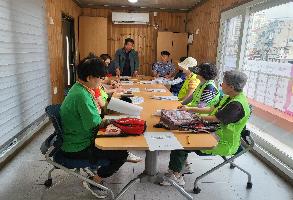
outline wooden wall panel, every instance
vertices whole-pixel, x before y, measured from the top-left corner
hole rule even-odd
[[[107,18],[103,17],[96,17],[80,16],[79,19],[79,41],[80,59],[84,58],[91,52],[97,55],[101,55],[103,53],[107,52]]]
[[[197,29],[199,30],[197,35],[194,34],[194,39],[193,44],[189,46],[189,55],[197,59],[199,63],[202,62],[216,62],[216,57],[218,40],[220,23],[220,15],[222,11],[235,7],[244,3],[248,2],[248,0],[208,0],[203,3],[197,7],[192,10],[194,11],[189,12],[187,18],[187,32],[191,33],[196,33]]]
[[[81,9],[71,0],[45,0],[47,16],[48,41],[48,43],[50,66],[51,87],[52,101],[54,103],[61,103],[64,97],[63,90],[63,55],[62,51],[63,47],[62,34],[62,27],[61,18],[62,12],[74,18],[75,27],[76,49],[76,55],[78,55],[78,17],[81,13]],[[54,19],[53,20],[54,24],[50,24],[50,18]],[[58,93],[54,94],[54,90],[55,86],[57,88],[57,92]]]
[[[150,25],[116,25],[112,24],[111,18],[112,12],[110,9],[98,9],[84,8],[80,11],[82,16],[108,17],[108,52],[114,59],[115,52],[118,48],[122,48],[124,43],[124,38],[130,37],[134,39],[135,43],[135,50],[137,50],[139,54],[140,65],[139,74],[151,75],[151,66],[156,60],[156,44],[157,32],[160,31],[185,32],[187,13],[177,13],[159,12],[156,17],[152,11],[150,14]],[[121,12],[128,10],[119,10]],[[158,28],[155,28],[155,25],[158,25]]]

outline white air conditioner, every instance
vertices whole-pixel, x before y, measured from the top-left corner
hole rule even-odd
[[[149,23],[149,13],[134,13],[116,12],[112,12],[112,22],[115,24],[145,24]]]

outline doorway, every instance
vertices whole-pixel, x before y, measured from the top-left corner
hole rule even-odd
[[[74,23],[74,19],[66,14],[62,13],[62,27],[63,47],[63,80],[64,96],[66,96],[69,90],[76,80],[75,59],[75,42]]]

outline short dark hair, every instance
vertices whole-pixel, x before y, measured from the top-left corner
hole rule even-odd
[[[194,74],[195,73],[201,76],[206,80],[214,80],[216,77],[218,73],[218,69],[217,68],[214,64],[210,63],[203,63],[199,65],[195,68]]]
[[[126,38],[124,44],[125,45],[127,45],[128,42],[132,43],[133,44],[134,44],[134,40],[130,38]]]
[[[161,51],[161,56],[165,55],[170,56],[170,53],[169,52],[164,50],[165,51]]]
[[[101,54],[100,57],[103,61],[106,61],[108,59],[112,60],[112,59],[109,54]]]
[[[179,62],[183,62],[187,57],[180,57]]]
[[[89,76],[98,77],[98,78],[106,76],[105,75],[105,63],[101,59],[96,57],[95,55],[90,53],[89,56],[80,61],[80,62],[77,67],[77,72],[78,78],[82,80],[83,81],[87,82],[87,77]]]

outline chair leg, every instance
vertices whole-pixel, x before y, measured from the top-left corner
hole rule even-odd
[[[198,184],[199,180],[200,180],[206,176],[212,173],[223,166],[227,164],[232,162],[237,156],[233,157],[232,157],[228,159],[224,158],[226,159],[224,159],[225,161],[211,169],[198,177],[196,179],[194,182],[194,187],[193,192],[196,194],[200,193],[201,189],[198,186]]]
[[[44,183],[44,185],[48,188],[52,186],[52,173],[56,168],[57,167],[53,167],[48,173],[48,178]]]
[[[237,168],[247,175],[248,176],[247,187],[245,188],[250,189],[252,188],[251,175],[250,173],[239,166],[234,163],[233,162],[233,166]]]

